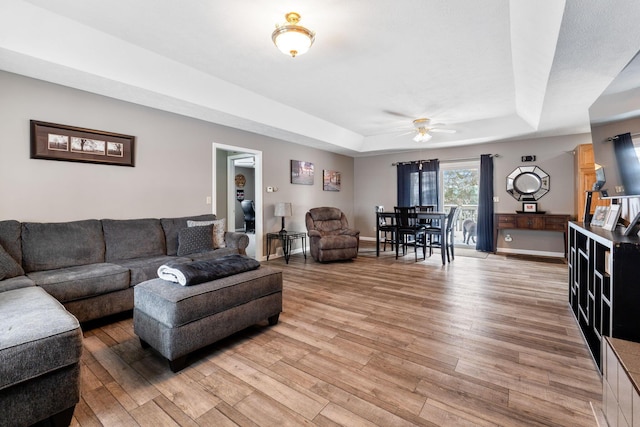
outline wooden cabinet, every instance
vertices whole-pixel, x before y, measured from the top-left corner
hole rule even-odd
[[[568,257],[569,279],[569,302],[576,320],[598,367],[602,370],[601,361],[602,338],[606,336],[640,342],[640,251],[640,238],[636,236],[624,236],[605,230],[600,227],[592,227],[575,222],[569,222],[569,252]]]
[[[591,144],[583,144],[575,147],[575,156],[574,167],[576,175],[575,184],[575,206],[577,219],[578,223],[584,221],[584,211],[586,200],[586,191],[592,189],[595,182],[596,182],[593,149]],[[603,200],[599,198],[599,193],[594,193],[592,200],[590,212],[593,213],[597,205],[608,206],[608,200]]]
[[[518,213],[514,214],[498,213],[494,215],[494,243],[493,252],[496,252],[497,246],[497,238],[500,229],[522,229],[548,231],[556,231],[564,233],[565,243],[565,258],[567,255],[567,231],[568,223],[571,219],[571,215],[559,214],[532,214]]]
[[[639,391],[640,371],[640,343],[605,337],[603,342],[602,353],[603,399],[602,409],[609,426],[640,426],[640,395]]]

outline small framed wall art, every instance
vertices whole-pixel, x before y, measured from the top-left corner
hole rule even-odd
[[[341,187],[341,176],[339,171],[323,170],[323,191],[340,191]]]
[[[135,137],[116,133],[31,120],[30,124],[31,130],[31,150],[30,157],[34,159],[44,159],[105,164],[134,167],[134,151]]]
[[[295,160],[291,160],[291,184],[314,185],[314,164],[310,162]]]
[[[537,203],[535,202],[526,202],[522,204],[522,211],[525,213],[533,213],[537,212]]]

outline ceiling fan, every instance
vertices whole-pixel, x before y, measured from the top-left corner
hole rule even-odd
[[[415,132],[415,136],[412,138],[416,142],[424,142],[429,141],[432,137],[431,132],[436,133],[447,133],[452,134],[456,132],[455,130],[451,129],[440,128],[439,126],[443,126],[440,123],[432,124],[429,118],[418,118],[412,121],[414,129],[411,133]]]

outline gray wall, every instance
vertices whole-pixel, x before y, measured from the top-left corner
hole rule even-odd
[[[391,210],[396,204],[396,169],[391,163],[406,161],[437,158],[442,161],[458,159],[479,158],[481,154],[499,154],[494,160],[494,194],[500,198],[494,207],[496,213],[513,213],[517,210],[521,210],[522,205],[506,192],[506,176],[519,166],[523,165],[520,160],[522,155],[535,155],[537,160],[526,165],[537,165],[550,175],[551,190],[538,201],[538,209],[549,213],[574,215],[574,181],[573,150],[577,145],[591,142],[589,134],[560,137],[492,143],[459,148],[424,150],[408,153],[359,158],[355,159],[356,182],[355,223],[364,237],[375,238],[375,205],[384,205],[386,210]],[[524,253],[535,252],[545,255],[556,255],[564,253],[564,244],[562,234],[551,232],[533,232],[525,230],[510,231],[513,241],[509,243],[504,241],[504,233],[498,236],[498,249],[505,252]]]
[[[205,204],[208,195],[216,201],[221,216],[226,216],[226,194],[222,194],[226,180],[226,161],[217,156],[217,177],[212,177],[212,143],[219,143],[263,151],[263,183],[278,186],[279,192],[268,193],[262,188],[264,204],[264,231],[279,230],[279,219],[273,216],[273,204],[278,201],[291,201],[294,205],[294,217],[289,219],[290,228],[304,230],[304,213],[311,207],[325,205],[336,206],[351,215],[353,211],[353,162],[352,158],[278,140],[57,85],[0,71],[0,130],[0,219],[16,219],[22,221],[64,221],[89,218],[129,218],[178,216],[212,212],[212,205]],[[124,167],[33,159],[29,158],[29,123],[31,119],[136,136],[136,167]],[[293,185],[289,183],[289,163],[291,159],[313,161],[316,165],[316,180],[313,186]],[[343,177],[342,192],[322,192],[322,168],[342,171]],[[217,189],[211,187],[215,180]]]
[[[133,218],[189,215],[213,211],[206,198],[212,196],[219,212],[226,216],[226,158],[216,155],[216,177],[212,177],[212,142],[262,151],[263,157],[263,206],[263,232],[280,230],[280,220],[272,215],[275,203],[280,201],[293,202],[293,217],[287,219],[287,229],[305,231],[304,214],[309,208],[317,206],[335,206],[345,211],[352,225],[360,229],[363,237],[374,238],[374,207],[379,204],[390,208],[396,204],[396,178],[392,162],[434,158],[443,160],[476,157],[484,153],[500,154],[495,161],[495,191],[500,200],[496,205],[496,212],[513,212],[522,206],[503,189],[506,175],[519,165],[521,155],[537,155],[536,164],[551,175],[551,191],[539,201],[539,208],[548,212],[573,214],[573,160],[571,152],[576,145],[591,142],[590,135],[584,135],[505,142],[451,149],[425,150],[402,154],[373,156],[355,159],[222,126],[0,71],[0,88],[3,94],[0,110],[0,219],[17,219],[23,221],[63,221],[87,218]],[[29,119],[136,135],[136,164],[135,168],[29,159]],[[514,240],[508,245],[500,238],[498,247],[549,252],[562,252],[562,238],[556,233],[536,233],[523,231],[512,233]],[[314,162],[315,168],[315,185],[290,184],[290,164],[291,159]],[[322,191],[322,169],[338,170],[343,175],[341,192]],[[278,192],[266,193],[266,186],[278,187]]]

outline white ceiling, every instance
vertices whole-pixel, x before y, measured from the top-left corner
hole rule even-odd
[[[640,49],[640,1],[634,0],[311,0],[300,1],[240,0],[177,1],[173,0],[2,0],[0,7],[0,69],[269,136],[353,156],[523,138],[589,132],[588,108]],[[281,54],[272,43],[270,33],[291,9],[302,14],[301,24],[316,32],[316,41],[309,52],[294,59]],[[403,132],[410,131],[412,119],[425,116],[458,131],[454,134],[435,133],[431,141],[419,145]],[[635,87],[640,87],[640,75],[635,68]]]

